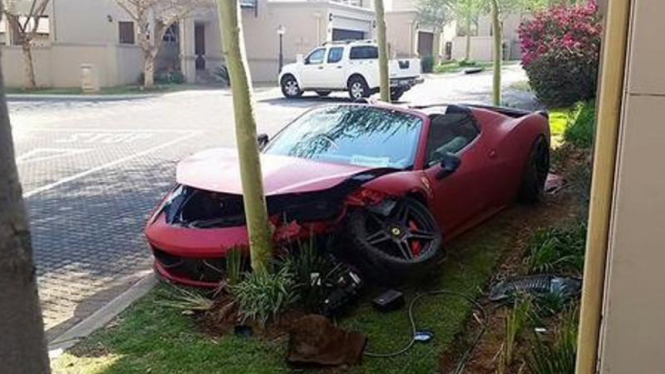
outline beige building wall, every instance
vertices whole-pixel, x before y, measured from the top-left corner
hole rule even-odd
[[[417,31],[416,29],[417,23],[415,19],[415,12],[411,11],[400,11],[398,12],[390,12],[386,13],[387,38],[391,57],[404,58],[410,58],[416,56],[417,50]]]
[[[616,174],[615,194],[613,204],[601,339],[599,372],[605,374],[623,374],[627,373],[656,374],[664,373],[665,345],[665,284],[662,277],[665,273],[665,128],[660,111],[665,105],[665,71],[661,63],[665,58],[665,43],[653,33],[662,26],[662,16],[665,12],[665,2],[658,0],[632,0],[634,10],[632,15],[627,72]]]

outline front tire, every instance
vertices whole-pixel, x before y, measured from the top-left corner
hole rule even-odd
[[[370,209],[357,209],[349,213],[346,230],[351,245],[344,256],[348,261],[358,267],[362,274],[370,281],[382,285],[391,286],[424,276],[443,258],[442,237],[437,223],[428,208],[416,199],[410,198],[405,198],[398,201],[387,215],[383,215]]]
[[[358,76],[354,76],[349,80],[348,85],[348,90],[350,98],[355,101],[360,99],[369,97],[371,93],[369,88],[364,78]]]
[[[303,95],[303,91],[300,88],[297,81],[294,76],[290,75],[285,75],[282,79],[281,84],[281,88],[283,95],[287,98],[291,99],[300,97]]]
[[[526,164],[518,196],[518,201],[525,204],[533,204],[538,202],[541,198],[550,168],[550,154],[549,145],[544,136],[540,136],[533,145]]]

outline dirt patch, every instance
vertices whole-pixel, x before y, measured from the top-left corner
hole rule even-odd
[[[571,189],[565,187],[556,194],[545,196],[541,203],[533,207],[527,207],[519,206],[507,211],[505,219],[509,222],[509,232],[512,236],[505,250],[495,275],[488,286],[500,280],[518,275],[523,267],[523,260],[533,234],[537,231],[549,227],[575,221],[579,216],[580,212],[579,201]],[[480,301],[486,312],[486,331],[482,338],[477,344],[466,361],[463,372],[477,374],[496,373],[505,337],[505,319],[509,309],[488,300],[486,291]],[[457,366],[474,342],[474,338],[480,333],[481,326],[474,318],[470,318],[464,330],[458,334],[448,350],[444,351],[440,359],[441,373],[453,373]],[[559,170],[564,170],[575,165],[587,161],[583,155],[575,155],[575,160],[561,166]],[[523,363],[516,362],[506,372],[511,373],[523,373]],[[521,351],[525,348],[518,346],[517,357],[521,356]]]
[[[238,307],[230,295],[225,294],[216,298],[213,308],[208,311],[197,316],[197,324],[202,332],[214,338],[220,338],[226,335],[236,333],[235,327],[239,325],[245,326],[251,331],[251,335],[260,337],[270,341],[282,339],[288,337],[288,332],[295,321],[303,317],[306,313],[298,309],[290,308],[280,316],[279,320],[275,321],[270,321],[264,326],[259,322],[249,318],[245,320],[239,313]]]

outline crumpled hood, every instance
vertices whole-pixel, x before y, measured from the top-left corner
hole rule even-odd
[[[372,168],[360,166],[319,162],[293,157],[261,154],[261,160],[265,196],[292,193],[298,193],[324,190],[336,186],[355,174]],[[186,158],[178,164],[176,178],[178,183],[200,189],[217,192],[242,195],[242,189],[237,150],[225,148],[219,148],[200,152]]]

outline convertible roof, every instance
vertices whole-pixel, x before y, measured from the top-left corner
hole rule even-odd
[[[421,106],[414,106],[411,108],[417,109],[429,116],[439,114],[462,113],[466,113],[471,114],[471,109],[467,106],[463,105],[441,104],[435,104],[437,105]]]

